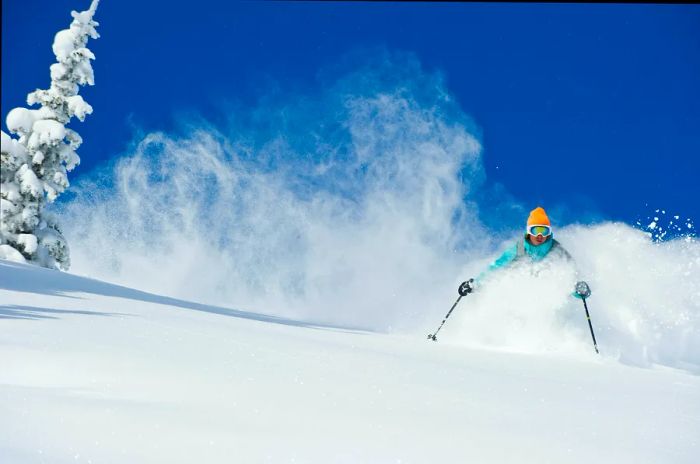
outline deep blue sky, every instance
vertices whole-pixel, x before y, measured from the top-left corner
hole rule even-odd
[[[103,0],[97,13],[101,38],[88,44],[98,58],[94,65],[97,86],[80,91],[96,110],[84,123],[73,124],[86,141],[79,151],[83,163],[70,178],[86,174],[99,163],[124,151],[133,136],[133,124],[146,129],[170,129],[178,113],[194,110],[213,118],[221,99],[252,103],[260,96],[261,83],[272,81],[297,90],[315,85],[318,72],[349,53],[377,47],[413,52],[428,70],[443,72],[449,90],[483,131],[484,161],[489,185],[500,184],[523,204],[566,204],[593,217],[632,222],[646,218],[656,207],[700,221],[700,5],[537,4],[277,2],[192,2]],[[70,11],[87,9],[90,0],[2,0],[2,118],[13,107],[23,105],[29,90],[48,87],[53,35],[70,23]]]

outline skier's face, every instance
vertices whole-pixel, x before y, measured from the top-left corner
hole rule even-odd
[[[542,236],[541,234],[535,236],[531,234],[528,234],[528,238],[531,244],[535,246],[541,245],[543,243],[547,240],[547,237]]]

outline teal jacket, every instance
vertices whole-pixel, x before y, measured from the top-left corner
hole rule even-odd
[[[540,245],[536,246],[531,244],[525,236],[510,247],[483,272],[475,278],[475,283],[479,284],[487,275],[496,270],[510,266],[514,262],[524,259],[528,259],[533,262],[541,261],[548,256],[553,255],[557,255],[573,262],[573,260],[569,253],[565,250],[563,246],[551,236],[547,241]]]

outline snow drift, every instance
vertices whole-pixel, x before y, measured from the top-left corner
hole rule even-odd
[[[0,462],[16,464],[113,463],[271,462],[330,463],[518,462],[522,463],[563,462],[569,463],[614,462],[690,464],[696,462],[700,423],[700,377],[672,369],[639,369],[593,355],[579,360],[567,354],[518,354],[471,348],[414,337],[370,333],[268,317],[161,296],[41,268],[0,261]]]

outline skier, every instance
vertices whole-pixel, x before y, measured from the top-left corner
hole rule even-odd
[[[510,247],[483,272],[476,277],[462,283],[458,288],[458,292],[462,297],[470,293],[476,288],[486,275],[493,271],[507,267],[516,262],[526,259],[530,262],[537,262],[549,257],[554,256],[573,262],[572,257],[558,241],[554,240],[550,221],[544,209],[539,206],[531,211],[527,221],[525,236]],[[576,290],[573,295],[580,299],[584,297]]]
[[[460,296],[449,311],[436,331],[428,336],[428,340],[437,341],[437,335],[462,297],[472,293],[486,275],[492,271],[506,267],[518,261],[525,261],[531,263],[539,262],[551,256],[557,256],[573,263],[573,259],[560,243],[554,239],[550,221],[543,207],[538,207],[531,211],[527,221],[525,236],[509,248],[484,271],[476,277],[464,282],[459,286],[458,291]],[[596,353],[599,352],[586,300],[591,294],[590,286],[584,281],[580,281],[575,284],[575,289],[572,295],[582,300]]]

